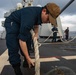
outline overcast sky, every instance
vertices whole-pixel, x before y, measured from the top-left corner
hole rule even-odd
[[[65,9],[66,10],[62,12],[60,16],[63,28],[64,29],[66,29],[67,25],[69,27],[71,31],[76,31],[76,0],[70,5],[70,6]],[[22,1],[23,0],[0,0],[0,21],[3,20],[4,16],[4,14],[5,12],[10,10],[11,9],[15,8],[17,4],[18,3]],[[34,0],[33,5],[40,5],[44,6],[45,4],[49,2],[53,2],[59,5],[61,9],[71,0]],[[0,27],[0,31],[2,29],[1,25]]]

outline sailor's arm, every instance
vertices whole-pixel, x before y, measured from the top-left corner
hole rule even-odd
[[[34,28],[35,36],[33,37],[37,37],[38,40],[38,35],[39,25],[35,25]]]
[[[34,63],[31,59],[29,55],[27,46],[26,41],[29,40],[30,36],[30,31],[33,27],[35,22],[34,19],[34,17],[30,12],[29,15],[27,11],[26,14],[26,15],[22,15],[21,23],[20,32],[18,36],[19,40],[19,43],[22,51],[27,60],[28,64],[31,65],[31,63],[34,67]],[[29,21],[29,16],[31,16],[30,19]],[[27,17],[25,16],[27,15]]]
[[[26,42],[19,39],[19,43],[22,51],[23,52],[25,57],[26,57],[29,67],[30,68],[32,63],[33,67],[34,65],[34,64],[31,59],[29,55]]]

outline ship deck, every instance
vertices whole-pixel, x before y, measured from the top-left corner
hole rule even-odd
[[[40,43],[43,44],[39,47],[40,59],[40,67],[41,75],[43,75],[47,73],[49,71],[53,69],[53,67],[57,66],[60,67],[58,66],[63,66],[67,67],[71,69],[75,72],[76,72],[76,39],[74,40],[72,41],[74,42],[68,43],[57,42],[55,43],[51,43],[51,41],[47,41],[46,43]],[[15,75],[13,69],[9,63],[8,60],[8,56],[7,51],[8,53],[6,45],[6,40],[0,40],[0,72],[1,74],[0,75]],[[34,73],[34,68],[31,69],[25,68],[22,67],[22,63],[21,66],[21,68],[23,73],[23,75],[26,75],[24,74],[29,75],[34,75],[35,71]],[[45,39],[40,39],[40,42],[43,42],[44,40]],[[34,55],[35,54],[31,53],[31,57],[34,57]]]

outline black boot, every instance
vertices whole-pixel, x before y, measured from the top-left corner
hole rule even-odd
[[[13,69],[14,69],[15,75],[23,75],[20,68],[20,64],[15,64],[17,65],[12,65]]]

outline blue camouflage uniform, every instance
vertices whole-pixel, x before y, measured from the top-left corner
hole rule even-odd
[[[28,46],[30,45],[30,41],[32,37],[31,36],[30,30],[33,29],[34,25],[41,25],[42,21],[41,20],[41,15],[42,7],[25,7],[27,8],[23,8],[19,10],[12,12],[11,15],[6,18],[4,26],[5,26],[6,32],[6,43],[8,50],[9,60],[10,64],[14,65],[15,64],[22,62],[21,61],[19,53],[20,48],[19,43],[19,39],[24,40],[22,41],[26,41],[28,49],[29,51],[29,47]]]

